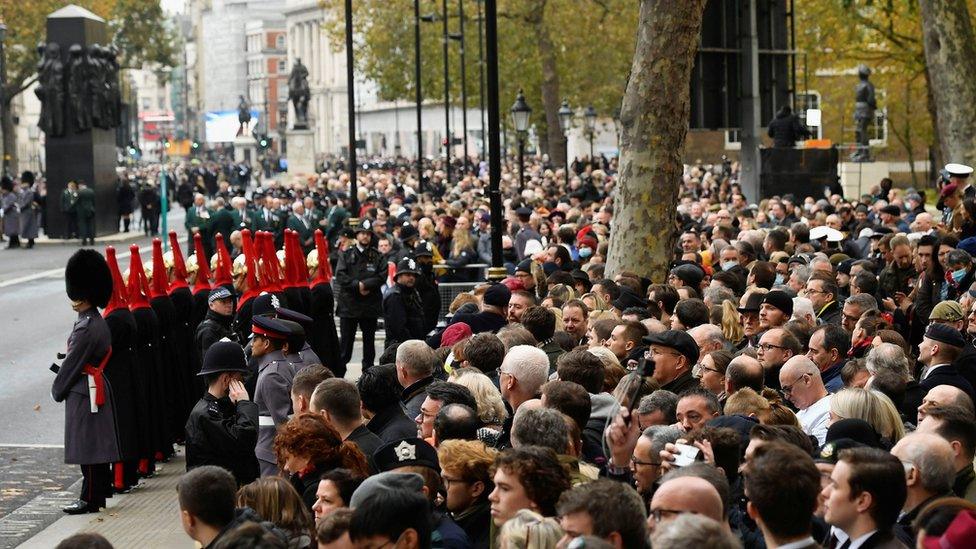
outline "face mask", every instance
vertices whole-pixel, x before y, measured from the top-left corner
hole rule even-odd
[[[589,248],[580,248],[579,251],[579,256],[582,258],[587,258],[591,256],[593,251]]]
[[[723,262],[721,266],[723,271],[727,271],[733,268],[737,265],[738,265],[738,262],[734,261],[730,261],[726,262]]]
[[[785,283],[785,279],[783,274],[777,274],[775,278],[774,285],[782,285]]]
[[[967,271],[966,269],[961,269],[952,272],[951,275],[954,281],[957,283],[961,282],[963,278],[965,278]]]

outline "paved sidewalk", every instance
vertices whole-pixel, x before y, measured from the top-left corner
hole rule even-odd
[[[65,516],[18,547],[26,549],[51,549],[65,538],[82,531],[102,533],[116,548],[194,548],[195,544],[183,531],[180,521],[176,485],[185,468],[183,450],[179,447],[179,454],[169,462],[158,466],[156,477],[145,479],[139,487],[128,494],[118,495],[109,500],[108,507],[97,514]]]

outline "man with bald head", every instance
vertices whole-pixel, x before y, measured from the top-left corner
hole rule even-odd
[[[764,386],[764,373],[763,368],[758,360],[747,355],[743,354],[734,358],[729,364],[726,370],[724,394],[728,397],[740,389],[748,387],[754,390],[758,393],[761,393]]]
[[[929,390],[922,399],[922,403],[917,409],[917,425],[921,423],[926,416],[927,410],[933,406],[940,405],[952,405],[959,406],[968,410],[971,416],[974,412],[974,403],[963,390],[953,386],[947,385],[938,385]]]
[[[662,483],[655,492],[651,501],[648,519],[648,530],[652,532],[657,525],[671,521],[681,513],[692,513],[702,515],[724,524],[724,512],[721,497],[714,486],[703,478],[688,476],[670,479]]]
[[[938,435],[930,433],[913,433],[901,439],[890,452],[905,465],[907,496],[895,526],[895,535],[910,547],[916,539],[917,532],[911,527],[920,511],[933,501],[939,498],[953,496],[951,489],[955,475],[954,454],[952,447],[948,441]]]
[[[757,345],[757,358],[764,372],[764,385],[778,390],[780,389],[779,372],[787,360],[802,353],[801,343],[789,332],[781,328],[774,328],[767,331],[761,336]]]
[[[816,437],[819,445],[824,445],[830,414],[830,395],[823,383],[819,369],[815,363],[805,356],[796,356],[786,361],[779,374],[783,395],[797,407],[797,419],[806,434]]]

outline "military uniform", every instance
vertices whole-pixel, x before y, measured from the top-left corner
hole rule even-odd
[[[375,358],[375,347],[374,338],[378,319],[382,314],[382,298],[380,290],[386,278],[386,269],[380,253],[373,247],[362,248],[357,244],[340,253],[335,275],[335,283],[339,290],[337,301],[337,315],[340,319],[340,343],[342,351],[341,362],[344,370],[351,358],[357,326],[363,332],[363,351],[362,366],[363,372],[371,367]],[[360,232],[371,230],[370,220],[364,220],[358,229]],[[367,292],[364,296],[360,291],[361,283]]]
[[[67,224],[65,237],[70,239],[76,237],[78,233],[77,213],[76,211],[77,191],[66,187],[62,192],[60,202],[61,211],[65,216]]]
[[[95,228],[95,192],[90,188],[86,186],[79,189],[76,204],[76,208],[79,230],[79,235],[83,244],[87,243],[94,244]]]
[[[105,320],[100,316],[97,307],[105,307],[108,303],[112,288],[112,278],[106,262],[99,253],[89,249],[83,249],[75,253],[68,262],[65,272],[67,293],[70,300],[89,303],[89,308],[80,312],[68,339],[66,356],[58,370],[52,386],[52,396],[55,402],[65,402],[65,463],[81,465],[83,476],[82,493],[78,501],[63,510],[70,514],[97,512],[111,494],[110,464],[121,460],[110,384],[104,376],[104,369],[111,356],[111,334]]]
[[[281,350],[276,350],[259,357],[256,388],[254,394],[254,400],[258,408],[258,438],[255,453],[260,465],[261,476],[272,476],[278,473],[279,469],[273,449],[273,444],[278,426],[286,423],[292,414],[291,391],[292,382],[297,372],[295,365],[288,361]],[[254,334],[277,339],[284,340],[288,338],[288,328],[279,320],[268,317],[256,316],[252,319]]]

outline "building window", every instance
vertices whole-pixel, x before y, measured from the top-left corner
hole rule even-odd
[[[287,71],[287,65],[286,60],[282,59],[280,59],[279,61],[278,59],[277,69],[279,73],[283,73]]]
[[[286,39],[284,34],[279,34],[276,38],[276,49],[280,50],[285,48],[286,43]]]
[[[874,125],[868,130],[871,137],[869,141],[870,146],[879,147],[887,147],[888,128],[887,121],[887,112],[886,107],[879,106],[875,113]],[[886,90],[882,89],[876,89],[876,99],[878,104],[881,105],[885,103]]]

